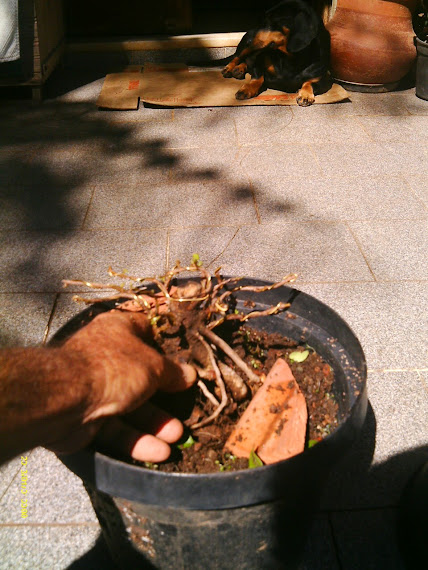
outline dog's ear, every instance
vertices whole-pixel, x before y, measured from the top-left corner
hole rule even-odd
[[[290,31],[287,44],[287,50],[291,53],[295,53],[300,51],[307,47],[317,37],[319,26],[318,21],[315,15],[308,11],[302,10],[297,13]]]

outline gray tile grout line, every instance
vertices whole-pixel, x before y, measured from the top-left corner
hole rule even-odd
[[[5,496],[8,492],[13,483],[19,474],[20,473],[21,465],[19,465],[15,474],[12,478],[9,484],[6,488],[4,492],[0,497],[0,502]],[[25,449],[23,453],[27,453],[30,458],[33,453],[34,449],[27,451],[29,452],[25,451]],[[18,456],[15,457],[19,457],[19,454]],[[17,458],[12,458],[15,459]],[[1,527],[1,522],[0,525]]]
[[[60,294],[61,293],[56,293],[48,320],[43,337],[42,343],[43,347],[46,343],[50,330],[53,319],[57,306]]]
[[[367,258],[364,252],[361,244],[351,227],[349,222],[347,221],[343,223],[348,229],[348,230],[355,242],[364,260],[375,282],[377,282],[377,279],[375,274],[371,267]]]
[[[166,233],[166,246],[165,265],[165,273],[167,273],[170,268],[170,230],[168,229]]]
[[[409,190],[413,197],[417,199],[422,205],[423,208],[428,211],[428,203],[424,203],[426,202],[418,196],[411,183],[407,177],[403,174],[400,174],[400,177],[403,183]]]
[[[423,372],[427,372],[428,374],[428,369],[417,369],[416,371],[420,381],[421,382],[424,389],[427,393],[428,395],[428,384],[427,382],[421,374]]]
[[[216,255],[206,266],[208,268],[221,256],[222,256],[229,247],[232,242],[236,237],[240,231],[241,227],[238,227],[221,252]]]
[[[81,230],[85,230],[85,227],[88,216],[92,205],[96,190],[96,185],[91,185],[92,187],[90,198],[80,227],[79,229]]]

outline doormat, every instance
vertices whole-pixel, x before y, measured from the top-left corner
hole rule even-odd
[[[121,72],[107,75],[97,102],[99,108],[118,110],[138,110],[140,100],[150,105],[172,107],[207,107],[230,106],[279,105],[296,105],[296,93],[290,94],[270,89],[266,90],[256,97],[248,100],[236,100],[235,94],[244,82],[233,78],[225,79],[222,75],[220,70],[191,70],[184,64],[145,64],[144,72],[140,66],[128,68]],[[315,104],[324,104],[340,102],[349,99],[347,91],[338,84],[334,84],[328,92],[315,96]],[[244,81],[249,81],[248,75]]]

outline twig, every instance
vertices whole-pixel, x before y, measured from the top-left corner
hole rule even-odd
[[[230,357],[235,364],[244,372],[251,381],[255,382],[259,382],[260,379],[258,375],[253,372],[249,367],[229,345],[209,329],[205,327],[200,327],[200,333],[204,336],[211,342],[223,351],[226,355]]]

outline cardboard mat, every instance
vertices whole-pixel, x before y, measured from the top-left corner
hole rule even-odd
[[[138,109],[140,99],[146,103],[158,106],[179,107],[251,106],[258,105],[296,105],[296,93],[290,94],[269,89],[263,92],[255,98],[247,100],[236,100],[235,93],[243,86],[243,81],[232,78],[226,80],[222,75],[220,70],[189,70],[187,66],[180,64],[164,64],[160,65],[146,64],[143,73],[141,67],[128,68],[122,72],[107,75],[97,102],[98,107],[107,109],[126,110]],[[348,93],[340,86],[335,83],[329,91],[316,97],[315,104],[333,103],[349,99]],[[245,81],[249,81],[248,75]]]

